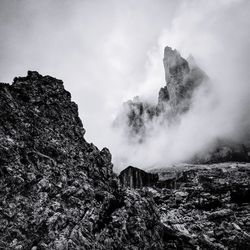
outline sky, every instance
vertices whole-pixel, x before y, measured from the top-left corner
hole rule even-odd
[[[78,104],[80,117],[86,130],[85,138],[100,148],[107,146],[113,155],[114,168],[119,170],[131,164],[141,167],[157,165],[163,166],[176,161],[180,161],[211,144],[216,137],[221,136],[238,140],[242,137],[249,126],[250,103],[249,73],[250,57],[249,53],[250,37],[250,1],[246,0],[136,0],[45,0],[41,1],[23,0],[0,0],[0,82],[11,82],[15,76],[25,76],[28,70],[35,70],[44,75],[49,75],[63,80],[66,89],[71,92],[73,101]],[[156,102],[159,88],[165,85],[162,57],[165,45],[177,49],[185,58],[191,54],[199,65],[211,79],[211,92],[208,96],[201,89],[194,100],[193,108],[174,131],[166,131],[162,128],[155,127],[156,135],[147,144],[139,147],[128,145],[120,133],[113,130],[112,123],[120,109],[123,102],[138,95],[143,96],[152,102]],[[196,138],[194,143],[192,138]]]

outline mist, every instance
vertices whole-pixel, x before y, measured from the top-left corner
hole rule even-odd
[[[35,70],[44,75],[50,75],[63,80],[66,88],[72,93],[72,99],[79,105],[79,113],[86,131],[85,138],[101,148],[105,146],[111,150],[115,170],[119,171],[129,165],[134,165],[142,168],[157,167],[166,167],[173,163],[184,161],[196,153],[211,148],[217,138],[224,138],[240,142],[249,131],[250,97],[249,78],[250,55],[249,51],[250,41],[250,2],[246,0],[196,1],[147,0],[131,1],[100,0],[88,1],[14,1],[2,0],[0,4],[0,82],[11,82],[14,77],[26,75],[27,70]],[[209,87],[202,87],[195,93],[191,110],[182,117],[177,125],[171,128],[160,125],[159,121],[150,124],[150,134],[144,144],[128,143],[122,130],[113,129],[113,122],[123,103],[137,95],[152,103],[156,102],[159,89],[165,85],[164,70],[162,61],[164,47],[168,45],[178,50],[183,57],[193,56],[198,64],[210,78]]]

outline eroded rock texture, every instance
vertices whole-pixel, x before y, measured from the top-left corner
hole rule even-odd
[[[200,69],[193,63],[188,64],[188,61],[181,57],[177,50],[173,50],[169,47],[165,47],[164,54],[163,62],[165,71],[165,76],[166,86],[160,90],[159,95],[159,105],[163,102],[169,101],[170,108],[173,115],[179,114],[189,110],[193,93],[202,82],[207,78],[204,72]],[[161,94],[164,88],[164,96]],[[168,98],[165,97],[168,96]]]
[[[147,173],[147,172],[137,168],[130,166],[120,172],[119,178],[122,184],[125,186],[132,188],[140,188],[146,186],[153,186],[157,183],[158,179],[158,174]]]
[[[226,163],[222,164],[206,165],[181,165],[166,169],[155,169],[152,173],[159,175],[159,180],[152,184],[153,187],[145,187],[138,192],[148,192],[153,198],[159,211],[160,219],[164,226],[164,236],[167,240],[165,244],[166,249],[250,249],[250,164]]]
[[[34,250],[47,249],[159,249],[163,248],[164,242],[162,238],[163,228],[152,198],[143,197],[140,193],[122,189],[118,184],[118,180],[112,170],[111,155],[106,147],[100,151],[93,144],[85,142],[83,126],[78,116],[77,105],[71,101],[70,93],[65,90],[61,81],[49,76],[42,76],[35,72],[28,72],[28,76],[15,78],[13,84],[0,84],[0,211],[0,249],[30,249]]]

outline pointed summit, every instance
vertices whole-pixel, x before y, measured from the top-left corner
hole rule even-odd
[[[167,84],[173,76],[176,80],[178,80],[182,81],[183,79],[183,75],[189,73],[190,69],[189,68],[188,62],[183,58],[182,58],[180,54],[177,50],[173,50],[172,48],[167,46],[164,50],[164,55],[163,62],[165,70],[165,79]]]
[[[140,143],[144,141],[148,132],[147,129],[150,128],[149,123],[155,119],[158,119],[161,114],[164,117],[162,122],[170,124],[178,118],[182,114],[186,112],[190,109],[194,92],[202,83],[205,78],[206,80],[206,74],[196,66],[195,67],[193,62],[190,66],[188,60],[184,59],[177,50],[173,50],[172,48],[167,46],[164,50],[164,55],[163,62],[165,70],[165,85],[160,88],[158,95],[158,102],[156,105],[136,100],[131,101],[126,103],[124,110],[116,121],[125,121],[128,128],[125,133],[128,133],[128,137],[132,142],[136,141]],[[119,122],[115,123],[119,125]]]
[[[165,74],[166,88],[165,92],[168,92],[169,96],[169,104],[174,114],[181,113],[185,112],[185,111],[189,110],[192,96],[194,91],[202,82],[205,78],[205,73],[196,66],[195,65],[194,59],[190,58],[186,60],[180,54],[177,50],[173,50],[172,48],[167,46],[164,50],[164,55],[163,62],[165,70]],[[160,96],[159,94],[159,99],[161,99]],[[188,63],[190,59],[190,64]]]

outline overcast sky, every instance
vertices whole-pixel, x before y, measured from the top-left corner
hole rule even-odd
[[[67,89],[71,92],[74,100],[78,103],[80,113],[87,131],[86,138],[101,144],[101,134],[106,132],[100,128],[103,119],[111,118],[112,113],[123,100],[136,94],[136,89],[144,82],[148,52],[157,45],[157,41],[163,29],[168,28],[176,10],[178,1],[171,1],[159,0],[155,1],[147,0],[139,1],[129,0],[125,1],[113,0],[45,0],[41,1],[25,0],[0,0],[0,81],[11,82],[14,77],[26,75],[27,70],[36,70],[45,75],[49,74],[63,80]],[[165,82],[158,82],[158,87]],[[158,60],[162,61],[162,55]]]
[[[135,0],[48,0],[38,1],[30,0],[0,0],[0,82],[11,82],[15,76],[25,76],[28,70],[36,70],[43,75],[50,75],[63,80],[66,88],[72,93],[72,99],[79,105],[79,112],[86,131],[86,139],[93,142],[99,147],[108,146],[114,156],[121,154],[121,150],[117,152],[118,142],[113,140],[114,135],[110,125],[122,102],[136,95],[143,95],[152,100],[157,97],[159,88],[164,85],[164,74],[162,62],[164,46],[169,45],[177,49],[185,56],[192,54],[200,65],[214,81],[219,98],[223,104],[219,116],[227,117],[222,121],[220,119],[216,125],[234,124],[224,128],[228,134],[232,133],[239,121],[249,114],[249,60],[250,1],[246,0]],[[208,115],[199,126],[204,126],[204,122],[208,120]],[[213,135],[222,132],[213,130]],[[244,126],[248,126],[248,122],[244,122]],[[140,158],[136,164],[142,163]],[[192,121],[188,126],[193,127]],[[209,130],[207,137],[212,134]],[[177,150],[185,146],[181,145]],[[162,147],[166,146],[163,142]]]

